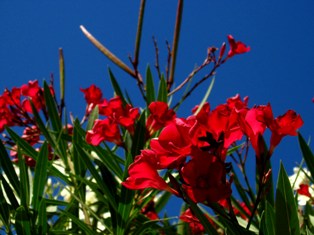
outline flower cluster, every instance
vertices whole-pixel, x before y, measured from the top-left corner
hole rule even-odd
[[[20,87],[15,87],[10,90],[6,89],[0,97],[0,132],[4,131],[5,127],[19,126],[23,129],[21,138],[32,146],[36,146],[40,142],[40,138],[41,132],[39,128],[36,119],[32,114],[34,108],[37,112],[41,111],[48,120],[48,115],[45,102],[44,95],[44,89],[40,87],[37,80],[29,81],[28,84],[25,84]],[[17,146],[12,140],[8,139],[6,142],[12,146],[10,154],[13,159],[13,163],[18,161],[17,152]],[[28,166],[34,167],[36,163],[34,159],[28,156],[24,156],[25,161]],[[49,88],[51,94],[54,98],[55,93],[52,85],[50,85]],[[52,159],[51,154],[47,158]]]
[[[84,94],[85,99],[87,103],[86,114],[87,116],[97,105],[99,110],[99,114],[105,116],[105,119],[97,119],[94,124],[92,130],[87,131],[86,141],[90,144],[95,146],[99,145],[103,141],[107,141],[112,142],[118,145],[123,145],[121,133],[119,127],[124,127],[132,136],[134,133],[134,124],[136,120],[139,116],[139,112],[138,108],[134,108],[129,104],[124,104],[122,100],[119,96],[112,98],[109,101],[103,98],[102,99],[102,94],[101,89],[94,85],[92,85],[85,89],[80,89]]]
[[[45,102],[43,92],[43,88],[39,87],[37,79],[33,81],[29,81],[28,84],[25,84],[20,87],[15,87],[11,90],[6,89],[0,97],[0,132],[3,132],[5,126],[20,126],[24,127],[30,124],[35,124],[33,119],[28,115],[34,112],[31,106],[31,102],[37,111],[45,110]],[[52,95],[54,95],[54,90],[51,85],[50,90]]]
[[[222,104],[211,111],[209,103],[205,103],[202,107],[195,107],[192,115],[187,118],[178,118],[171,114],[172,119],[165,123],[165,127],[161,131],[159,137],[150,140],[150,149],[141,150],[141,154],[136,157],[134,162],[129,167],[129,177],[121,184],[130,189],[139,189],[154,188],[160,190],[166,190],[180,197],[184,198],[188,197],[195,202],[200,202],[205,204],[222,200],[230,197],[231,193],[231,184],[232,178],[227,177],[229,169],[226,161],[228,149],[245,136],[251,143],[255,151],[257,158],[261,158],[261,154],[265,154],[265,145],[259,142],[267,127],[271,132],[270,148],[266,155],[270,157],[276,147],[284,136],[297,134],[297,129],[301,127],[303,122],[300,116],[291,110],[276,118],[274,118],[270,104],[266,105],[255,106],[251,108],[248,107],[248,98],[241,99],[239,95],[234,96],[236,97],[229,98],[225,104]],[[170,170],[177,171],[178,175],[177,179],[170,174],[168,174],[170,181],[167,183],[159,174],[160,170]],[[161,110],[166,109],[162,106]]]

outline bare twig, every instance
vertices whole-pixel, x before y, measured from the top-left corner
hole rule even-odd
[[[167,82],[169,80],[169,76],[170,66],[172,58],[171,47],[168,41],[166,41],[167,48],[168,52],[167,60],[166,73],[166,78]]]
[[[155,51],[155,67],[157,71],[159,79],[161,79],[161,75],[159,61],[159,51],[157,42],[155,38],[153,36],[153,40]]]
[[[203,63],[203,64],[193,70],[184,81],[169,93],[168,96],[171,96],[172,95],[179,90],[187,83],[202,69],[209,64],[210,64],[211,60],[210,60],[207,58],[206,58]]]
[[[174,77],[176,61],[177,52],[179,41],[180,31],[182,18],[183,8],[183,0],[178,0],[177,12],[176,19],[174,35],[173,41],[172,52],[172,58],[170,72],[170,76],[168,81],[167,79],[167,88],[169,92],[174,81]]]
[[[215,65],[209,74],[205,75],[203,78],[193,85],[193,86],[187,93],[183,95],[181,99],[177,104],[173,106],[173,109],[177,108],[177,106],[181,103],[189,96],[190,96],[193,91],[201,84],[209,78],[215,75],[215,71],[219,66],[220,65]]]

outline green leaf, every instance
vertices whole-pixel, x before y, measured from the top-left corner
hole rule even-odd
[[[76,149],[79,154],[79,156],[84,164],[90,172],[92,176],[95,180],[99,186],[103,193],[108,199],[108,201],[113,207],[113,208],[117,209],[117,203],[116,205],[115,195],[112,195],[112,193],[113,189],[111,188],[113,184],[109,182],[107,182],[107,179],[103,179],[99,174],[94,165],[91,161],[87,153],[79,146],[75,146]]]
[[[13,187],[17,194],[18,195],[20,195],[20,186],[18,177],[15,170],[13,166],[13,163],[10,158],[4,146],[1,140],[0,143],[0,165],[3,170],[8,178],[8,179]]]
[[[61,131],[62,127],[62,123],[58,113],[57,106],[55,101],[51,94],[50,88],[46,82],[44,82],[44,96],[45,102],[48,112],[49,119],[52,125],[53,129],[59,133]]]
[[[148,64],[146,71],[146,97],[147,105],[148,107],[151,102],[155,101],[155,91],[153,78],[150,67]]]
[[[13,209],[16,210],[19,206],[19,204],[16,198],[16,193],[14,193],[11,187],[8,182],[7,182],[3,176],[4,175],[0,175],[0,179],[5,193],[7,195],[7,199],[8,198]],[[20,186],[20,183],[19,184]]]
[[[62,125],[61,121],[57,112],[56,106],[51,95],[49,89],[49,94],[47,90],[46,93],[46,97],[49,100],[45,101],[48,102],[47,106],[48,110],[49,118],[54,130],[54,132],[50,132],[42,120],[33,103],[31,102],[30,101],[31,105],[34,117],[35,117],[36,123],[38,127],[45,137],[49,145],[51,145],[55,152],[60,158],[64,160],[64,161],[67,166],[66,155],[66,150],[67,146],[65,141],[61,138],[63,133],[62,129]],[[50,88],[48,86],[46,83],[46,90]]]
[[[157,213],[161,211],[165,207],[172,195],[170,192],[165,191],[163,192],[161,193],[163,194],[157,194],[159,195],[156,200],[155,203],[155,209]]]
[[[82,145],[84,138],[84,137],[80,135],[80,133],[77,129],[78,126],[80,126],[79,121],[76,119],[74,122],[73,137],[73,141],[72,139],[73,145],[73,149],[72,154],[73,160],[72,160],[74,167],[75,175],[77,175],[83,177],[85,176],[86,172],[86,168],[83,163],[81,157],[77,151],[77,147]]]
[[[274,209],[271,204],[267,201],[266,200],[265,209],[265,210],[262,215],[260,227],[260,234],[267,235],[276,235],[275,224],[275,213]]]
[[[10,217],[10,211],[9,204],[7,203],[3,193],[2,190],[1,183],[0,185],[0,219],[4,225],[8,228],[9,227]]]
[[[108,68],[110,79],[114,90],[117,96],[119,96],[122,100],[122,101],[125,106],[126,102],[124,96],[118,83],[110,68]]]
[[[25,162],[25,160],[20,151],[18,145],[17,153],[18,151],[18,164],[20,171],[20,181],[21,195],[20,197],[21,201],[21,205],[25,207],[25,208],[29,208],[30,196],[30,182],[28,174],[28,168]]]
[[[17,234],[26,235],[31,235],[31,222],[30,217],[28,212],[25,208],[24,206],[20,206],[16,211],[15,219],[16,221],[16,230]]]
[[[94,109],[91,112],[89,116],[87,125],[86,129],[87,131],[92,129],[92,128],[94,124],[95,120],[99,118],[99,112],[98,105],[96,105]]]
[[[62,214],[66,216],[67,217],[72,220],[73,223],[77,225],[77,227],[83,231],[87,234],[95,234],[95,233],[90,226],[89,226],[79,219],[78,217],[67,211],[62,211]],[[73,234],[73,233],[74,232],[70,233]]]
[[[191,209],[196,216],[204,227],[205,231],[209,234],[214,235],[218,235],[218,234],[216,230],[212,225],[208,219],[204,214],[200,208],[188,197],[187,196],[187,201],[191,208]]]
[[[251,207],[251,203],[247,195],[247,191],[246,193],[247,190],[251,197],[252,202],[253,200],[255,201],[254,195],[250,186],[248,186],[249,188],[248,190],[244,189],[242,183],[241,185],[240,181],[238,177],[238,175],[232,166],[233,181],[237,191],[238,192],[241,199],[248,207],[249,208]]]
[[[157,100],[160,101],[168,103],[167,102],[167,93],[168,95],[167,89],[167,85],[164,77],[162,76],[159,83],[158,93],[158,97]]]
[[[32,109],[33,114],[35,118],[36,123],[38,127],[47,140],[50,145],[54,148],[56,148],[56,142],[55,140],[50,134],[44,123],[37,110],[33,103],[32,103],[30,99],[30,102]]]
[[[42,199],[39,204],[38,216],[38,220],[37,224],[38,228],[38,234],[47,234],[48,226],[47,218],[47,214],[46,209],[47,207],[45,199]]]
[[[47,180],[47,176],[48,156],[48,149],[46,141],[42,146],[40,150],[36,164],[34,175],[34,183],[33,192],[32,203],[34,211],[37,212],[38,208],[43,196],[44,190]]]
[[[82,149],[83,149],[87,150],[92,153],[92,152],[99,157],[104,164],[108,167],[108,169],[112,170],[117,177],[122,180],[123,174],[123,172],[119,164],[124,164],[124,162],[120,162],[118,163],[119,156],[115,155],[114,152],[113,153],[111,149],[103,149],[102,147],[98,146],[93,146],[86,143],[86,141],[81,142]],[[74,121],[74,125],[78,134],[83,138],[85,138],[86,133],[81,127],[79,123],[75,122]]]
[[[15,143],[19,146],[19,150],[24,154],[32,158],[32,159],[37,160],[37,156],[38,152],[27,142],[23,139],[17,134],[12,130],[9,128],[6,129],[6,130]]]
[[[205,103],[207,100],[211,92],[215,81],[215,77],[213,77],[211,82],[201,102],[198,107],[198,108],[194,114],[195,115],[197,115],[202,108]]]
[[[132,139],[132,142],[131,153],[133,157],[133,159],[136,155],[140,154],[140,151],[144,148],[146,137],[146,129],[145,125],[146,119],[146,114],[147,113],[143,112],[140,117],[138,122],[136,124],[134,136]]]
[[[303,157],[310,172],[313,178],[314,176],[314,156],[310,148],[300,133],[298,133],[298,137],[299,143],[302,153]]]
[[[286,172],[281,162],[280,169],[277,183],[276,194],[275,208],[276,216],[275,214],[276,222],[276,234],[295,235],[300,235],[299,224],[296,202],[294,198],[293,192]]]
[[[126,188],[122,186],[118,209],[118,217],[117,221],[118,225],[117,230],[117,235],[121,235],[126,234],[128,221],[131,216],[130,215],[134,199],[134,191]],[[133,162],[133,158],[130,153],[127,153],[127,161],[125,166],[125,170],[123,179],[127,178],[128,172],[128,166]]]

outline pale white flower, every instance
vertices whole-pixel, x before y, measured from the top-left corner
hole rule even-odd
[[[299,167],[294,167],[293,170],[294,174],[289,177],[290,184],[293,186],[293,190],[296,191],[299,189],[301,184],[309,185],[309,192],[313,197],[314,195],[314,187],[311,183],[309,179],[310,176],[311,178],[311,173],[305,168],[300,169]],[[304,195],[298,194],[298,205],[302,207],[303,206],[305,206],[308,201],[312,199]]]
[[[299,185],[304,184],[310,185],[309,177],[311,177],[311,173],[305,168],[300,169],[299,167],[294,167],[293,170],[294,174],[290,176],[289,177],[290,184],[293,186],[293,190],[297,190],[299,189]]]

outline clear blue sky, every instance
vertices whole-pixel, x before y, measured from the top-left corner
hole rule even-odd
[[[235,57],[218,70],[215,86],[209,100],[213,108],[238,92],[242,97],[250,96],[249,105],[271,103],[276,117],[291,108],[300,113],[305,123],[300,132],[307,138],[314,134],[314,104],[311,100],[314,96],[314,48],[313,44],[314,32],[314,4],[313,0],[296,1],[288,0],[266,1],[226,1],[191,0],[185,1],[176,73],[176,84],[183,80],[193,69],[195,65],[203,63],[208,46],[219,47],[229,33],[252,48],[249,53]],[[128,64],[128,54],[133,55],[139,1],[55,1],[21,2],[14,4],[7,0],[0,2],[0,90],[22,85],[30,80],[48,80],[52,72],[58,86],[58,48],[63,47],[66,66],[66,103],[68,111],[73,112],[74,116],[82,117],[85,106],[83,95],[78,89],[95,84],[103,89],[104,96],[110,98],[113,94],[108,77],[107,67],[110,66],[118,79],[134,98],[135,102],[139,94],[134,81],[105,58],[85,37],[79,29],[79,25],[83,25],[99,40],[124,61]],[[144,74],[147,63],[154,64],[154,51],[152,36],[157,39],[161,55],[160,64],[165,67],[166,46],[164,41],[172,42],[177,1],[159,0],[157,1],[147,1],[140,58],[140,70]],[[292,173],[292,167],[301,160],[297,138],[286,138],[275,152],[272,160],[274,168],[278,168],[278,163],[282,158],[288,172]],[[209,83],[209,80],[187,100],[184,110],[180,110],[180,115],[187,116],[194,105],[200,102]]]

